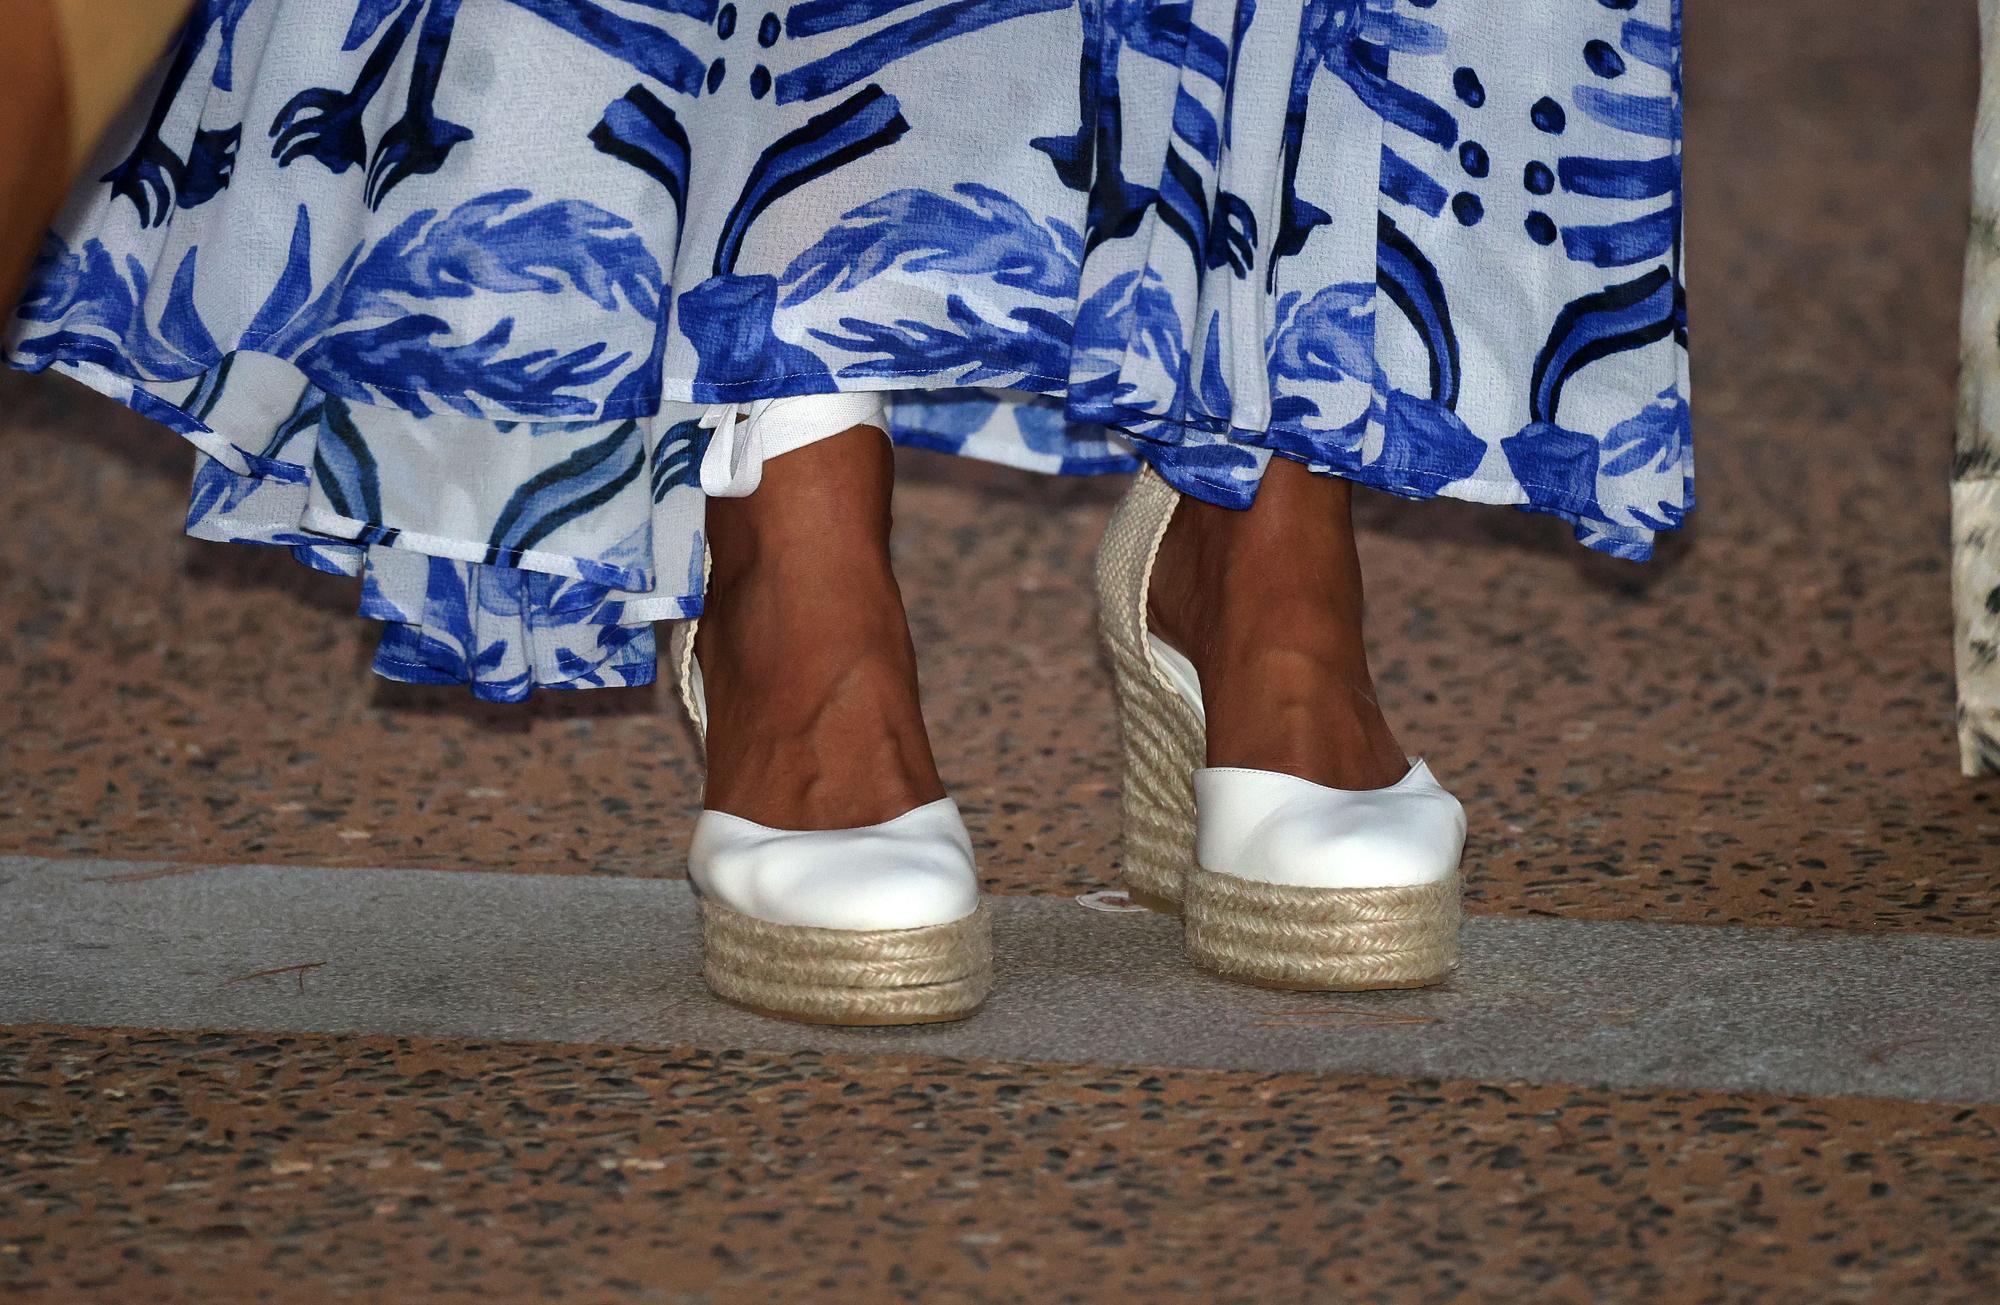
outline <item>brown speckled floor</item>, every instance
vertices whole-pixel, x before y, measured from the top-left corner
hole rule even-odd
[[[2000,1110],[1680,1093],[1612,1093],[1474,1084],[1003,1066],[958,1061],[684,1054],[300,1037],[188,1036],[25,1030],[0,1049],[0,1289],[42,1301],[425,1299],[1099,1301],[1163,1298],[1211,1301],[1990,1301],[2000,1294],[2000,1205],[1992,1196]]]
[[[1945,487],[1974,46],[1970,7],[1960,1],[1693,3],[1690,15],[1690,261],[1697,334],[1698,526],[1648,569],[1584,556],[1554,523],[1493,509],[1373,501],[1366,511],[1379,677],[1394,720],[1469,801],[1477,910],[1995,932],[2000,866],[2000,789],[1958,779],[1951,738]],[[663,690],[553,696],[526,710],[479,706],[461,691],[386,687],[364,673],[373,628],[353,617],[354,587],[257,552],[179,538],[187,455],[174,438],[63,381],[14,379],[0,397],[0,849],[21,852],[673,875],[699,787],[691,746]],[[1066,891],[1108,882],[1115,866],[1115,763],[1107,685],[1092,639],[1086,583],[1089,550],[1117,486],[1047,480],[913,454],[902,490],[902,553],[943,765],[976,833],[991,884],[1006,891]]]

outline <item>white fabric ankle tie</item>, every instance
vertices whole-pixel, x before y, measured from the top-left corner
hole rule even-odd
[[[852,392],[744,401],[709,406],[697,421],[714,432],[700,467],[701,488],[710,497],[745,497],[761,485],[764,462],[861,424],[886,429],[886,401],[880,392]]]

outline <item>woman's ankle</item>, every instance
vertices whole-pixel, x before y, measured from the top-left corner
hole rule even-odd
[[[755,495],[710,501],[711,587],[695,645],[710,698],[708,807],[777,828],[846,828],[878,823],[943,795],[918,702],[915,657],[888,549],[891,465],[881,432],[860,427],[771,461]]]
[[[1342,788],[1372,788],[1392,783],[1408,769],[1403,753],[1375,699],[1364,637],[1362,576],[1351,528],[1349,486],[1276,458],[1255,506],[1242,512],[1189,500],[1180,505],[1157,554],[1147,606],[1154,630],[1192,660],[1202,681],[1208,725],[1208,765],[1274,770]]]

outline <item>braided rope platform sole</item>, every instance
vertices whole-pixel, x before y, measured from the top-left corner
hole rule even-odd
[[[990,914],[984,905],[963,919],[936,926],[902,930],[846,930],[775,924],[705,900],[700,903],[705,980],[718,996],[759,1013],[809,1023],[863,1026],[905,1025],[959,1020],[973,1014],[988,996],[994,975]]]
[[[1356,991],[1427,986],[1444,981],[1458,964],[1463,886],[1459,875],[1435,884],[1385,888],[1327,889],[1263,883],[1197,868],[1187,880],[1182,904],[1186,950],[1196,964],[1217,974],[1261,985],[1313,991]]]
[[[1146,598],[1155,556],[1180,495],[1146,467],[1111,519],[1098,554],[1096,575],[1104,637],[1115,679],[1125,766],[1123,793],[1124,846],[1122,880],[1134,902],[1183,915],[1184,945],[1193,963],[1224,976],[1254,984],[1319,991],[1352,991],[1423,986],[1443,981],[1457,965],[1463,884],[1457,875],[1439,884],[1400,888],[1322,889],[1263,883],[1204,870],[1196,864],[1197,816],[1192,775],[1205,764],[1205,729],[1199,716],[1157,669],[1147,643]]]

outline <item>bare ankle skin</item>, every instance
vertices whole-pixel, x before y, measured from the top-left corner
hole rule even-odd
[[[773,828],[840,829],[879,823],[944,796],[919,706],[915,656],[888,550],[893,461],[884,433],[862,425],[768,462],[760,487],[749,497],[711,499],[706,510],[712,568],[706,610],[695,639],[708,699],[706,806]]]
[[[1159,549],[1147,602],[1153,629],[1192,660],[1201,679],[1207,719],[1207,765],[1273,770],[1339,788],[1366,789],[1392,785],[1408,771],[1406,756],[1376,702],[1363,631],[1363,586],[1351,515],[1352,486],[1346,480],[1314,475],[1293,460],[1274,456],[1252,507],[1242,512],[1184,498]]]

